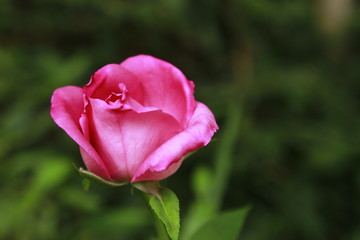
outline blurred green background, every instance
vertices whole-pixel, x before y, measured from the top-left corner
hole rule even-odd
[[[35,239],[147,239],[155,234],[151,224],[152,218],[136,192],[132,195],[130,186],[114,189],[92,185],[89,191],[83,191],[81,179],[72,164],[82,165],[77,145],[60,129],[54,124],[49,115],[49,102],[53,89],[67,85],[85,86],[93,72],[105,64],[124,61],[127,57],[142,53],[152,55],[170,62],[182,70],[196,85],[196,98],[205,103],[213,110],[220,127],[215,140],[185,161],[177,173],[161,184],[175,191],[180,199],[183,231],[187,231],[220,210],[228,210],[251,204],[252,208],[239,240],[360,239],[360,10],[359,2],[348,0],[164,0],[75,0],[2,0],[0,7],[0,239],[20,240]]]

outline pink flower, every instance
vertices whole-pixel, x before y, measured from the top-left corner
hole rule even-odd
[[[186,154],[208,144],[218,127],[211,111],[202,103],[195,101],[193,94],[194,84],[186,79],[182,72],[169,63],[147,55],[141,55],[129,58],[120,64],[109,64],[98,70],[91,78],[90,82],[82,88],[74,86],[67,86],[54,91],[51,101],[51,115],[54,120],[80,147],[80,151],[84,162],[89,171],[103,178],[118,181],[129,181],[133,182],[164,179],[174,173],[180,166]]]

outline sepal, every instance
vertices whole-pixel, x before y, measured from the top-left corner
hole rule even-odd
[[[88,180],[92,181],[90,182],[95,182],[102,185],[113,187],[117,187],[125,185],[129,183],[128,181],[121,182],[117,181],[108,180],[100,177],[95,174],[88,171],[80,167],[81,168],[77,168],[77,169],[81,176]]]

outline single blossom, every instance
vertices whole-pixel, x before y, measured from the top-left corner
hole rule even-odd
[[[174,173],[180,166],[186,154],[208,144],[218,127],[211,111],[202,103],[196,101],[193,94],[194,86],[193,82],[187,80],[183,73],[171,64],[150,56],[141,55],[129,58],[120,64],[109,64],[98,70],[91,78],[89,83],[82,88],[74,86],[68,86],[60,88],[54,91],[51,101],[51,115],[54,121],[79,145],[81,155],[86,166],[89,171],[103,178],[118,181],[129,181],[134,182],[164,179]]]

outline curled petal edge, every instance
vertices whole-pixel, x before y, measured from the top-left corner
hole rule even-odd
[[[196,108],[189,124],[188,128],[166,141],[149,156],[140,167],[131,180],[131,182],[146,181],[161,180],[173,174],[178,169],[182,162],[185,155],[196,150],[197,149],[206,145],[209,143],[213,135],[218,129],[215,119],[211,111],[204,104],[197,102]]]
[[[89,170],[95,174],[100,176],[104,178],[111,178],[104,164],[98,154],[92,146],[81,130],[79,122],[81,114],[83,113],[83,93],[81,87],[71,86],[60,88],[54,91],[51,100],[51,108],[50,112],[51,116],[57,125],[65,131],[80,147],[81,152],[83,156],[85,155],[88,157],[83,158],[85,164]]]

